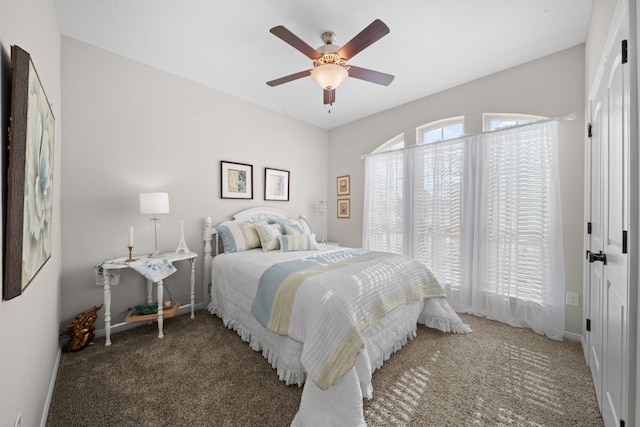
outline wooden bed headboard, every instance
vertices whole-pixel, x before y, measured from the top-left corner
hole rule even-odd
[[[208,304],[210,292],[211,280],[211,270],[213,257],[220,253],[220,244],[218,235],[210,217],[206,217],[204,223],[204,231],[203,235],[204,247],[203,272],[203,300],[206,308]],[[233,215],[233,220],[224,221],[217,225],[223,225],[249,223],[253,223],[261,221],[267,221],[277,218],[282,218],[286,219],[292,217],[286,212],[277,208],[267,207],[256,207],[241,211]]]

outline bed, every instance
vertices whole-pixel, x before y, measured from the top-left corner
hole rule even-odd
[[[418,323],[446,332],[465,333],[471,332],[449,305],[440,286],[429,270],[415,260],[397,255],[317,243],[309,224],[303,217],[293,218],[282,210],[265,207],[246,209],[214,227],[209,218],[205,219],[203,280],[210,297],[209,311],[222,319],[226,327],[234,330],[253,350],[261,352],[276,371],[280,381],[304,387],[299,409],[291,426],[365,426],[362,398],[372,398],[371,374],[415,335]]]

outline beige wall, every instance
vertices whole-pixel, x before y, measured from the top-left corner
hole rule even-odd
[[[11,45],[17,45],[29,52],[44,88],[56,119],[55,128],[54,196],[52,238],[52,256],[25,290],[22,295],[8,301],[0,301],[0,426],[13,426],[21,412],[21,426],[35,426],[40,424],[50,386],[58,352],[58,341],[60,312],[61,228],[61,131],[62,127],[60,69],[60,36],[54,2],[49,0],[3,0],[0,10],[0,117],[2,156],[6,154],[8,121],[10,115]]]
[[[566,278],[566,290],[582,293],[583,170],[584,136],[584,46],[580,45],[537,60],[495,74],[340,127],[329,131],[329,200],[330,212],[336,212],[335,178],[341,175],[351,175],[351,219],[338,219],[333,215],[329,217],[329,240],[337,240],[348,246],[360,246],[362,241],[364,165],[361,155],[369,153],[385,141],[402,132],[409,144],[415,144],[415,127],[437,120],[455,116],[465,115],[465,131],[470,134],[482,132],[482,113],[521,113],[552,117],[576,113],[576,120],[564,122],[561,127],[560,162],[561,202],[563,224]],[[578,334],[582,333],[581,307],[566,306],[565,330]]]
[[[153,229],[146,215],[139,214],[138,193],[150,191],[168,191],[170,200],[170,213],[161,217],[163,222],[158,231],[159,250],[174,251],[178,244],[182,219],[187,246],[200,255],[197,261],[197,302],[203,302],[201,283],[203,219],[209,215],[215,224],[246,208],[262,205],[274,206],[295,214],[305,214],[316,228],[320,228],[319,218],[315,216],[315,201],[326,198],[327,131],[300,122],[249,103],[70,38],[62,37],[62,85],[64,90],[65,132],[63,183],[63,249],[62,322],[69,322],[77,313],[103,302],[102,288],[95,285],[93,267],[102,261],[126,255],[128,225],[135,226],[134,253],[141,254],[152,252],[154,245]],[[220,199],[220,160],[252,164],[254,176],[254,200]],[[141,277],[132,271],[125,271],[120,281],[127,284],[113,288],[112,323],[122,322],[127,308],[146,302],[146,287]],[[264,167],[290,170],[290,202],[263,202]],[[188,278],[187,263],[177,263],[178,272],[165,281],[174,299],[188,302]],[[104,326],[102,309],[95,326],[99,329]]]

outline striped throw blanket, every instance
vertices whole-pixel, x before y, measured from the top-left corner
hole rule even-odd
[[[326,390],[354,366],[357,355],[365,346],[363,335],[368,328],[399,306],[430,297],[445,297],[444,292],[431,272],[417,260],[400,255],[356,249],[347,249],[276,264],[268,268],[261,276],[252,309],[253,313],[262,325],[273,331],[304,343],[301,361],[310,377],[321,389]]]

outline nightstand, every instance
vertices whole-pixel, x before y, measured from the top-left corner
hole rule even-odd
[[[130,264],[120,259],[107,261],[101,264],[103,270],[104,296],[104,306],[105,336],[106,334],[105,346],[111,345],[110,335],[111,331],[111,286],[109,282],[109,271],[130,268]],[[157,259],[165,259],[172,264],[178,261],[189,260],[191,269],[190,284],[190,302],[191,312],[191,318],[194,318],[195,296],[195,261],[198,254],[192,253],[174,253],[160,254],[152,258]],[[165,317],[163,311],[163,280],[153,281],[147,278],[147,302],[152,304],[152,292],[154,282],[157,288],[157,296],[158,308],[156,317],[158,324],[158,338],[163,338],[163,318]],[[171,306],[171,315],[175,314],[179,307]],[[145,257],[138,257],[135,259],[142,259]],[[148,320],[146,317],[139,320]]]

